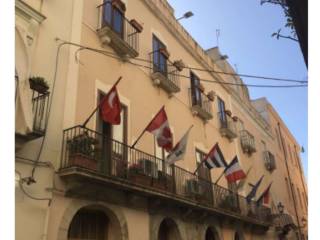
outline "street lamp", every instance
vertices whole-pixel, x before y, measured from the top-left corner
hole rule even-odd
[[[184,18],[187,18],[185,19],[192,17],[194,15],[193,12],[189,11],[187,12],[181,17],[175,20],[177,20],[178,21]]]
[[[284,210],[284,206],[280,201],[277,206],[278,210],[280,214],[283,214]]]

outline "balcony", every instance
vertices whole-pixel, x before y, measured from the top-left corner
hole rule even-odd
[[[63,131],[63,139],[61,161],[61,166],[59,170],[59,175],[66,183],[66,194],[69,196],[75,196],[87,198],[94,198],[101,197],[108,191],[120,191],[122,194],[129,193],[144,197],[148,199],[157,199],[162,201],[197,211],[201,211],[205,214],[214,214],[241,221],[261,227],[265,230],[269,227],[270,223],[269,219],[270,209],[263,206],[258,206],[254,201],[249,205],[244,197],[230,191],[181,168],[176,166],[170,166],[164,161],[154,156],[133,148],[122,143],[111,139],[95,131],[79,126],[77,126]]]
[[[205,121],[207,121],[213,118],[212,109],[212,107],[211,100],[208,98],[209,97],[199,90],[194,88],[189,88],[189,93],[191,106],[191,110],[194,115],[196,115]]]
[[[251,133],[246,130],[242,130],[241,132],[240,130],[240,139],[241,145],[243,152],[249,154],[249,155],[255,152],[256,152],[255,141],[254,137]]]
[[[264,151],[263,153],[263,157],[266,169],[271,172],[276,169],[276,164],[274,155],[270,152],[268,151]]]
[[[35,92],[33,92],[32,105],[33,122],[33,126],[32,131],[24,135],[20,134],[16,134],[17,139],[15,140],[22,141],[29,141],[44,136],[46,129],[47,118],[48,110],[48,106],[50,93],[48,92],[47,92],[43,94],[39,94],[35,97],[34,98]]]
[[[237,137],[236,128],[235,122],[234,121],[231,116],[228,115],[224,112],[219,112],[218,115],[218,117],[220,125],[220,132],[222,136],[227,138],[230,140],[231,140]]]
[[[134,20],[129,21],[124,15],[125,7],[123,3],[119,1],[110,0],[105,2],[97,7],[99,14],[99,23],[97,31],[103,46],[109,45],[118,53],[121,58],[136,58],[139,54],[139,34],[142,30],[141,25]],[[120,8],[119,6],[120,2],[122,4]]]
[[[177,68],[159,51],[154,51],[149,54],[150,56],[151,68],[151,77],[155,86],[161,87],[164,90],[170,95],[171,95],[180,91],[180,85],[179,72]]]

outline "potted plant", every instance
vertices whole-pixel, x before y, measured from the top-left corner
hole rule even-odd
[[[143,29],[142,25],[135,20],[136,19],[131,19],[130,21],[131,25],[135,28],[138,33],[141,33]]]
[[[230,110],[229,110],[225,110],[226,115],[230,116],[231,118],[232,114]]]
[[[49,87],[48,83],[47,83],[43,77],[35,76],[29,78],[30,89],[36,91],[41,94],[45,94],[48,91]]]
[[[173,66],[175,66],[178,71],[181,72],[185,67],[185,65],[183,61],[181,60],[176,60],[173,62]]]
[[[160,48],[159,50],[161,54],[163,54],[166,59],[168,59],[170,55],[170,54],[166,48]]]
[[[207,96],[210,101],[214,101],[215,92],[213,91],[209,91],[207,95]]]
[[[114,7],[115,7],[123,13],[127,10],[126,9],[125,3],[124,3],[120,0],[112,0],[111,2]]]
[[[157,179],[153,179],[153,187],[163,190],[172,192],[173,190],[173,180],[172,176],[169,175],[162,171],[158,170],[158,177]]]
[[[133,182],[141,185],[150,186],[151,184],[151,177],[144,174],[144,170],[143,167],[140,162],[138,163],[131,164],[131,165],[129,168],[129,179]]]
[[[73,166],[73,165],[82,167],[87,168],[93,170],[97,170],[97,150],[96,146],[98,142],[95,138],[89,136],[87,132],[86,132],[72,138],[71,140],[67,141],[67,145],[69,152],[69,165]]]

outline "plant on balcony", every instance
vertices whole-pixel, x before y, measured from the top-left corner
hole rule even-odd
[[[158,189],[169,191],[173,191],[173,180],[172,176],[167,174],[164,172],[159,170],[158,173],[158,177],[157,179],[153,179],[153,187],[157,188]]]
[[[225,110],[225,114],[231,117],[232,115],[231,111],[229,110]]]
[[[143,31],[143,28],[141,24],[139,23],[134,19],[133,19],[131,20],[130,21],[131,24],[139,34],[140,33]]]
[[[183,61],[181,60],[175,60],[173,63],[173,67],[174,65],[179,72],[180,72],[186,67]]]
[[[112,0],[111,2],[114,7],[115,7],[123,13],[127,10],[126,9],[125,3],[124,3],[120,0]]]
[[[95,138],[91,137],[86,132],[74,137],[70,140],[67,141],[67,145],[69,152],[69,165],[73,165],[82,167],[94,170],[97,170],[97,150],[96,146],[98,142]]]
[[[47,83],[43,77],[35,76],[29,78],[30,89],[36,91],[41,94],[45,94],[48,91],[49,87],[48,83]]]
[[[235,196],[233,195],[227,195],[222,201],[219,205],[221,208],[227,209],[233,211],[237,211],[239,210],[237,204],[237,200]]]
[[[238,121],[238,117],[237,116],[233,116],[232,118],[234,122],[237,122]]]
[[[207,96],[210,101],[214,101],[215,92],[213,91],[209,91],[207,95]]]
[[[166,59],[168,59],[170,55],[170,54],[166,48],[160,48],[159,50],[161,54],[163,54]]]
[[[142,163],[133,163],[129,168],[129,178],[132,182],[143,185],[147,186],[151,184],[151,177],[144,174],[144,170],[142,165],[140,164]]]

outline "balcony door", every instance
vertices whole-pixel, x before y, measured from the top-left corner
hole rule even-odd
[[[190,72],[191,86],[191,90],[192,106],[197,105],[201,106],[202,101],[201,100],[200,83],[200,79],[192,72]]]
[[[106,0],[104,1],[103,16],[103,26],[105,25],[109,25],[113,30],[116,33],[123,38],[124,26],[124,13],[112,4],[110,0]]]
[[[199,178],[199,182],[200,192],[202,196],[204,201],[209,202],[211,203],[213,194],[212,192],[211,177],[210,170],[204,165],[203,161],[206,155],[205,153],[197,149],[196,150],[196,164],[198,169],[197,174]],[[200,163],[202,165],[199,167]]]
[[[153,48],[153,60],[153,71],[155,72],[159,72],[167,76],[167,59],[165,55],[161,52],[160,53],[160,49],[166,49],[166,47],[154,34],[153,37],[153,44],[152,42]]]
[[[112,125],[103,121],[100,114],[97,120],[97,132],[102,133],[101,140],[101,153],[100,172],[115,175],[124,175],[126,171],[128,156],[126,144],[127,142],[127,110],[126,106],[122,105],[121,118],[121,123],[118,125]],[[104,96],[104,94],[100,94],[99,99],[99,103]]]

